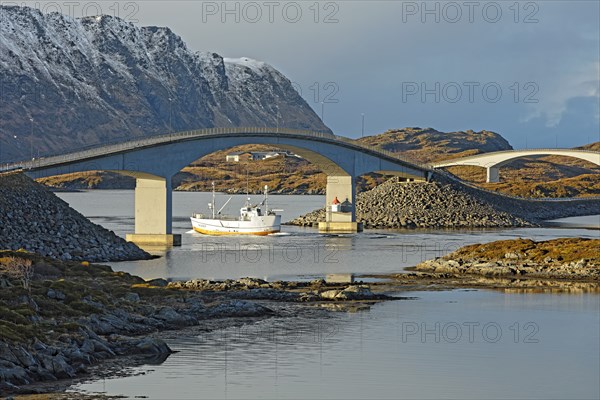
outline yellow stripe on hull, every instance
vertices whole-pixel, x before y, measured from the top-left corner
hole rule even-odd
[[[279,232],[279,230],[268,231],[260,232],[230,232],[212,231],[201,229],[202,228],[193,227],[193,230],[199,233],[207,235],[213,235],[217,236],[226,235],[246,235],[265,236],[270,234]]]

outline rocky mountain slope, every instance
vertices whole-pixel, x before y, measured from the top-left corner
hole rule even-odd
[[[44,14],[28,7],[0,6],[0,143],[0,162],[67,151],[86,146],[175,131],[220,126],[280,126],[330,131],[296,91],[288,79],[268,64],[247,58],[229,59],[211,52],[195,52],[189,49],[181,38],[167,27],[139,27],[111,15],[76,19],[57,13]]]

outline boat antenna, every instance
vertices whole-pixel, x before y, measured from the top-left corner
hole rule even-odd
[[[215,183],[213,180],[212,185],[212,202],[211,206],[212,214],[212,218],[215,219],[215,198]]]

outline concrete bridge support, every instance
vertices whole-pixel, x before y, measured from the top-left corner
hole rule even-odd
[[[355,203],[355,180],[353,176],[347,175],[327,176],[326,197],[326,222],[319,222],[319,232],[324,233],[355,233],[362,230],[362,224],[356,222]],[[336,197],[342,203],[348,201],[351,205],[346,209],[342,209],[338,211],[332,209],[332,205]]]
[[[143,177],[136,177],[135,202],[135,234],[126,234],[126,240],[133,242],[139,245],[156,246],[177,246],[181,245],[181,235],[176,235],[172,234],[172,195],[171,182],[170,178],[166,178],[155,176],[145,176]]]
[[[500,182],[499,172],[499,168],[497,167],[487,167],[487,177],[486,182],[489,183],[496,183]]]

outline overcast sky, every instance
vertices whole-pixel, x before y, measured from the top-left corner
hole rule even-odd
[[[432,127],[441,130],[493,130],[505,136],[514,147],[568,147],[600,140],[600,1],[459,1],[455,2],[419,1],[258,1],[254,2],[190,1],[149,1],[121,2],[116,8],[114,0],[105,2],[72,2],[70,13],[80,17],[82,13],[94,14],[98,4],[103,13],[117,15],[138,25],[167,26],[180,35],[192,50],[215,52],[225,57],[249,57],[268,62],[287,76],[319,115],[324,111],[324,122],[337,134],[353,137],[361,136],[363,113],[366,135],[408,126]],[[62,12],[69,13],[69,6],[59,1]],[[49,2],[43,2],[38,6],[50,9]]]

